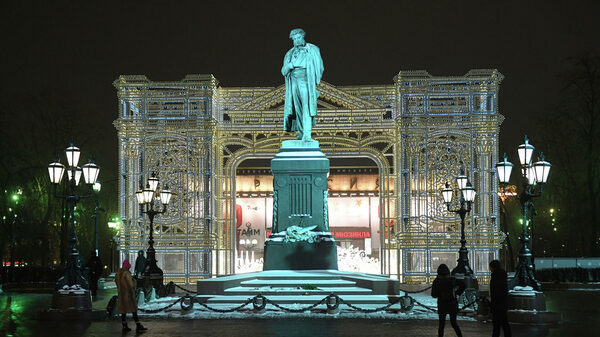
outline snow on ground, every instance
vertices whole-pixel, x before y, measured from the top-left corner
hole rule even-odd
[[[239,311],[228,313],[213,312],[194,302],[192,310],[186,311],[181,309],[181,304],[177,303],[172,307],[157,313],[151,313],[137,312],[141,316],[159,318],[200,319],[245,319],[268,318],[314,318],[327,319],[331,318],[340,319],[350,318],[369,319],[388,319],[407,320],[411,319],[428,320],[438,320],[438,314],[426,309],[421,306],[416,304],[411,311],[393,313],[395,312],[380,311],[373,313],[364,313],[356,311],[343,304],[339,305],[340,311],[338,314],[327,314],[325,303],[316,307],[316,312],[312,311],[307,311],[300,313],[288,313],[268,304],[264,313],[254,313],[252,309],[253,307],[251,303]],[[154,301],[149,302],[138,308],[146,310],[156,310],[174,302],[180,297],[165,297]],[[416,301],[430,307],[436,308],[436,300],[426,293],[420,294],[410,294]],[[207,303],[209,307],[217,309],[230,309],[239,306],[239,304],[235,304]],[[307,308],[308,304],[280,304],[280,306],[291,309]],[[371,305],[367,304],[355,305],[364,309],[372,309],[384,306],[383,304]],[[471,317],[459,316],[459,320],[476,320]],[[394,304],[389,309],[400,309],[400,304]]]

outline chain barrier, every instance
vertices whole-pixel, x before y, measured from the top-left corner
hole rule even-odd
[[[476,304],[478,300],[484,299],[485,301],[485,298],[477,297],[476,298],[467,304],[458,309],[460,310],[458,311],[463,311],[467,308],[471,306],[473,306],[474,311],[475,309],[474,304]],[[415,304],[416,304],[429,310],[433,312],[437,312],[437,310],[433,307],[425,305],[415,300],[414,299]],[[461,314],[464,315],[466,314]]]
[[[171,281],[170,283],[171,283],[176,287],[184,291],[189,294],[189,293],[198,294],[198,292],[196,291],[189,290],[184,288],[179,285],[178,285]]]
[[[420,290],[414,291],[409,291],[401,289],[399,290],[407,294],[414,294],[423,292],[432,288],[432,286],[429,286],[425,288]]]
[[[328,300],[329,296],[324,298],[318,302],[314,304],[304,308],[296,309],[287,308],[280,305],[266,298],[265,297],[266,302],[264,303],[268,303],[272,305],[281,310],[292,313],[299,313],[307,311],[312,309]]]
[[[144,313],[158,313],[158,312],[166,310],[172,307],[176,304],[182,301],[183,297],[180,298],[176,300],[172,303],[164,307],[156,309],[144,309],[138,308],[138,310]]]
[[[205,308],[211,311],[222,313],[229,313],[233,312],[238,311],[249,304],[249,303],[253,302],[256,297],[256,296],[253,298],[249,298],[247,301],[240,305],[236,307],[228,309],[221,309],[213,308],[203,303],[195,301],[199,304]]]
[[[367,313],[372,313],[386,310],[396,303],[389,303],[389,304],[382,307],[371,309],[367,309],[358,307],[353,305],[338,297],[339,302],[355,310],[356,311]]]
[[[194,303],[197,303],[207,309],[211,311],[222,313],[229,313],[233,312],[238,311],[252,302],[260,295],[258,295],[252,298],[247,299],[244,303],[236,307],[228,309],[221,309],[213,308],[199,301],[195,298],[187,294],[181,298],[181,309],[184,311],[190,311],[193,307]],[[185,303],[189,301],[189,305]]]
[[[437,309],[433,308],[435,307],[428,306],[416,300],[414,300],[416,305],[418,305],[425,308],[425,309],[429,309],[428,310],[433,312],[437,312]]]
[[[476,297],[476,298],[467,304],[465,305],[461,308],[460,309],[461,311],[466,309],[467,307],[472,306],[473,306],[474,311],[475,309],[474,304],[476,304],[478,300],[483,299],[479,297]]]
[[[156,309],[137,309],[144,313],[157,313],[168,309],[179,303],[183,311],[188,311],[193,309],[194,303],[196,303],[208,310],[221,313],[229,313],[239,311],[251,303],[255,311],[263,311],[268,303],[282,311],[293,313],[299,313],[314,309],[318,306],[325,303],[328,310],[334,310],[338,309],[341,303],[356,311],[366,313],[372,313],[389,309],[392,305],[399,303],[403,311],[410,311],[416,305],[420,306],[432,312],[437,312],[436,308],[431,306],[425,305],[407,294],[410,293],[419,293],[432,288],[428,287],[419,291],[409,292],[405,291],[406,295],[400,297],[398,302],[393,302],[381,307],[370,309],[362,308],[354,305],[344,300],[337,295],[332,293],[321,300],[307,307],[294,309],[280,305],[260,294],[248,299],[242,304],[232,308],[226,309],[218,309],[201,302],[196,298],[188,293],[197,293],[188,290],[172,282],[170,282],[179,288],[187,292],[187,294],[177,299],[173,302],[163,307]],[[473,300],[460,308],[460,312],[471,306],[476,309],[474,305],[480,300],[487,300],[476,296]]]

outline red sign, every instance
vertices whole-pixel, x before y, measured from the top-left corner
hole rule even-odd
[[[333,236],[336,238],[371,238],[371,233],[367,231],[356,231],[354,232],[332,232]]]

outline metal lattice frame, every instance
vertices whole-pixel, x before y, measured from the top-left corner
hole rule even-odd
[[[461,163],[465,166],[468,175],[478,193],[466,225],[466,237],[472,260],[474,255],[488,252],[497,259],[499,247],[505,236],[499,231],[496,221],[498,211],[497,198],[497,186],[493,164],[497,161],[497,154],[499,127],[503,118],[498,112],[498,89],[503,76],[495,70],[472,70],[463,77],[435,78],[423,71],[400,73],[396,79],[398,91],[397,104],[402,153],[397,162],[401,172],[398,189],[402,191],[400,214],[402,222],[402,231],[395,236],[399,251],[399,261],[402,274],[401,279],[406,282],[427,282],[434,273],[431,252],[456,253],[460,245],[459,223],[455,215],[447,212],[440,192],[446,181],[452,182],[458,174]],[[421,266],[407,262],[407,254],[424,252],[425,257]],[[476,270],[476,274],[485,281],[487,270],[487,263],[484,270]]]
[[[459,163],[464,161],[478,195],[467,225],[469,248],[474,251],[489,251],[496,255],[503,237],[496,224],[497,205],[495,172],[492,163],[496,163],[499,126],[503,118],[497,111],[497,95],[502,75],[494,70],[473,70],[461,77],[433,77],[425,72],[400,72],[392,85],[336,87],[323,81],[319,86],[319,110],[314,135],[327,157],[367,157],[379,167],[381,224],[381,273],[399,277],[406,282],[428,281],[430,264],[427,253],[436,250],[458,251],[459,243],[458,220],[445,212],[439,191],[442,183],[458,172]],[[199,277],[234,273],[235,251],[235,171],[243,160],[253,158],[272,158],[278,150],[282,140],[294,138],[291,134],[282,131],[285,88],[221,88],[211,75],[189,75],[181,82],[151,82],[143,76],[121,76],[115,83],[119,95],[120,117],[114,123],[119,132],[121,179],[120,211],[125,224],[119,236],[121,252],[129,252],[145,248],[147,228],[136,204],[134,193],[153,170],[168,182],[177,195],[166,217],[157,220],[158,230],[157,250],[185,252],[210,251],[205,270],[193,274],[187,257],[182,275],[165,273],[167,279],[191,281]],[[406,257],[410,252],[425,253],[424,270],[415,272],[406,266]]]

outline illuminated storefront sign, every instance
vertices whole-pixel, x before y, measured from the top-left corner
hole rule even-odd
[[[371,238],[371,234],[370,232],[362,231],[356,231],[352,232],[332,232],[333,236],[336,238]]]
[[[377,174],[360,174],[356,175],[348,174],[331,174],[328,178],[328,190],[332,192],[373,192],[378,191],[380,186],[379,177]],[[237,193],[248,193],[265,192],[272,193],[273,189],[273,175],[236,175],[236,189]],[[389,180],[389,188],[393,191],[393,179]]]

